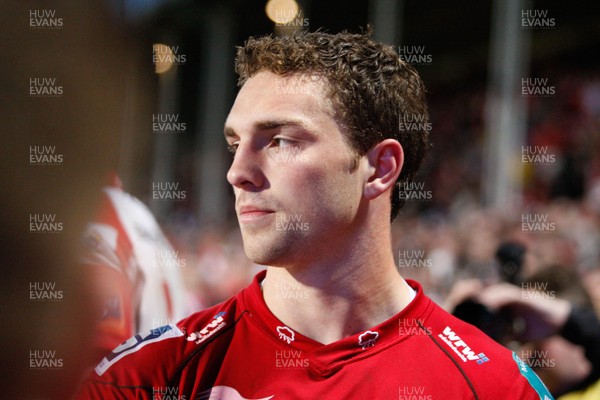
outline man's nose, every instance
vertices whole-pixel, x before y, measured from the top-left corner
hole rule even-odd
[[[250,190],[261,188],[264,184],[265,178],[261,167],[260,152],[249,145],[240,144],[237,149],[232,163],[227,174],[227,181],[233,186],[241,189]]]

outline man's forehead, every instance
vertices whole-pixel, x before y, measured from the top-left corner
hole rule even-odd
[[[279,114],[284,114],[290,117],[297,116],[306,118],[324,116],[333,117],[333,108],[326,94],[326,80],[320,76],[300,73],[280,75],[267,71],[260,71],[247,80],[240,90],[228,117],[227,124],[235,122],[238,117],[250,118],[260,120],[267,120],[273,118]]]

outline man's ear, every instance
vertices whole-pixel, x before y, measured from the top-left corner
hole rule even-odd
[[[368,169],[369,173],[368,179],[364,186],[363,193],[367,199],[373,199],[386,192],[393,187],[401,172],[404,160],[404,155],[402,146],[397,140],[391,139],[385,139],[369,150],[366,155],[369,165]]]

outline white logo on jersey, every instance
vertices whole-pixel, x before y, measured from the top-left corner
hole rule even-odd
[[[295,334],[293,330],[286,326],[279,326],[277,327],[277,331],[279,334],[279,338],[286,341],[289,344],[293,341],[295,340]]]
[[[237,390],[231,387],[227,386],[217,386],[202,392],[199,395],[198,400],[268,400],[274,397],[273,395],[266,397],[258,399],[247,399],[242,396]]]
[[[376,344],[375,343],[379,336],[379,332],[367,331],[365,332],[359,336],[358,340],[358,344],[362,347],[363,350],[367,348],[368,347],[372,347]]]
[[[183,336],[185,334],[175,325],[167,325],[161,327],[155,328],[143,333],[138,334],[132,337],[118,346],[107,356],[101,361],[95,369],[96,373],[100,376],[112,365],[122,358],[129,354],[133,353],[137,351],[148,344],[171,338]]]
[[[214,318],[211,322],[200,331],[191,333],[187,338],[187,341],[195,341],[196,344],[199,344],[206,340],[227,325],[225,321],[224,322],[223,315],[227,314],[224,312],[219,312]]]
[[[482,353],[476,354],[476,352],[471,350],[471,348],[448,326],[437,336],[441,339],[460,357],[463,362],[471,361],[475,361],[479,364],[482,364],[490,360]],[[462,350],[460,349],[462,346]]]

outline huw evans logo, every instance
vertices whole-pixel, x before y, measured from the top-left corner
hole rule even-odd
[[[523,231],[537,233],[553,233],[556,229],[556,222],[549,222],[548,218],[548,214],[537,214],[522,214],[521,219],[521,227]]]
[[[29,359],[29,365],[30,369],[44,370],[55,369],[62,369],[64,364],[63,359],[56,356],[56,350],[30,350]]]
[[[556,26],[556,19],[548,16],[548,10],[521,10],[521,22],[522,28],[527,29],[554,29]]]
[[[556,93],[556,87],[549,84],[549,78],[521,78],[521,93],[523,97],[554,97]]]
[[[64,92],[63,86],[57,84],[57,79],[54,77],[41,77],[39,78],[33,77],[29,79],[29,93],[30,97],[61,97]]]
[[[175,250],[155,250],[153,255],[154,267],[167,269],[174,268],[185,268],[187,263],[186,259],[179,256],[179,251]],[[162,325],[167,325],[163,323],[164,324],[155,324],[155,326]]]
[[[164,201],[171,200],[183,201],[187,198],[187,194],[185,190],[179,190],[179,182],[152,182],[152,200],[160,200]]]
[[[279,149],[278,149],[275,155],[275,161],[284,163],[287,162],[308,162],[309,158],[304,152],[302,148],[298,147],[284,147]]]
[[[302,75],[280,76],[275,79],[275,94],[280,95],[302,95],[311,93],[311,85],[322,80],[319,76],[313,74],[309,75]]]
[[[398,264],[399,268],[432,268],[432,258],[425,258],[425,250],[399,250],[398,255]]]
[[[410,131],[424,131],[431,132],[432,128],[432,123],[428,121],[428,116],[425,114],[401,114],[399,117],[399,128],[401,132]]]
[[[403,318],[399,320],[399,329],[398,334],[401,336],[429,335],[431,335],[433,330],[429,327],[425,327],[424,320],[417,319],[411,318]]]
[[[556,360],[549,357],[549,350],[522,350],[519,358],[525,362],[528,366],[534,370],[552,369],[556,367]]]
[[[476,361],[477,364],[482,364],[490,360],[486,357],[484,353],[475,354],[477,353],[470,348],[448,325],[438,336],[441,340],[445,342],[448,346],[463,362],[472,361]]]
[[[30,233],[61,233],[63,230],[63,222],[56,221],[56,214],[45,214],[35,213],[29,215],[29,229]]]
[[[62,165],[64,160],[64,155],[56,152],[56,146],[43,146],[36,145],[30,146],[29,153],[29,161],[30,165],[39,166],[53,166]]]
[[[153,44],[153,55],[152,59],[154,64],[169,64],[182,65],[186,63],[187,59],[186,54],[180,53],[180,46],[169,46],[162,44]]]
[[[187,123],[180,121],[180,115],[176,113],[172,114],[167,113],[165,114],[158,113],[152,115],[152,126],[153,132],[158,133],[185,133],[187,130]]]
[[[309,360],[302,357],[302,351],[298,350],[275,350],[275,367],[278,369],[292,369],[309,368]]]
[[[521,284],[522,288],[522,299],[553,299],[557,296],[554,290],[549,290],[549,286],[548,282],[524,282]]]
[[[289,214],[289,215],[277,213],[276,216],[276,231],[309,231],[309,223],[302,220],[301,215]]]
[[[432,55],[425,52],[425,46],[416,46],[412,45],[410,46],[401,46],[398,48],[398,52],[400,59],[409,64],[419,66],[430,65],[432,62]]]
[[[29,287],[29,293],[30,301],[42,302],[51,301],[59,301],[63,300],[64,295],[63,290],[58,290],[57,287],[56,282],[30,282]]]
[[[399,395],[398,400],[432,400],[433,398],[431,394],[427,394],[425,386],[406,386],[404,387],[399,387]]]
[[[61,29],[63,26],[63,18],[57,16],[56,10],[29,10],[29,25],[31,29]]]
[[[298,299],[308,299],[309,295],[308,291],[298,282],[294,282],[276,281],[276,299],[287,299],[291,298]]]
[[[275,10],[275,16],[276,26],[281,27],[302,27],[307,28],[309,25],[309,19],[305,17],[302,10],[297,11],[294,9],[288,9],[282,8]]]
[[[527,164],[535,164],[548,165],[556,163],[556,156],[548,152],[550,146],[521,146],[521,153],[522,163]]]
[[[398,189],[399,199],[407,201],[423,201],[427,202],[432,200],[432,190],[425,190],[425,182],[403,182],[399,184]]]
[[[164,387],[153,387],[152,396],[152,400],[190,400],[186,395],[179,395],[179,387],[166,386]]]

